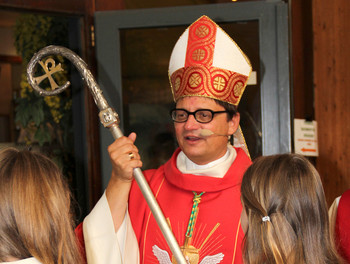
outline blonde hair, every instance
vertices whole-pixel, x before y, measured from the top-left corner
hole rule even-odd
[[[343,263],[336,250],[333,241],[330,236],[327,206],[321,181],[318,172],[308,160],[298,154],[282,154],[258,158],[248,169],[244,175],[241,187],[241,198],[248,217],[248,227],[245,237],[243,251],[244,263],[249,264],[273,263],[304,264]],[[262,221],[263,216],[269,216],[270,221]]]
[[[63,178],[59,169],[51,160],[40,154],[26,150],[20,151],[13,148],[8,148],[0,151],[0,262],[13,258],[22,259],[30,257],[34,257],[41,262],[47,264],[51,264],[60,263],[64,264],[81,263],[81,258],[73,229],[74,225],[70,208],[71,195],[67,184]]]

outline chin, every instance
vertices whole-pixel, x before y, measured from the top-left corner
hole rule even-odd
[[[203,165],[208,163],[211,161],[206,162],[206,158],[204,153],[204,156],[203,153],[193,152],[185,152],[184,150],[184,152],[189,159],[195,163],[199,165]]]

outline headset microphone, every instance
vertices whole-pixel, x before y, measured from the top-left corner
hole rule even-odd
[[[197,131],[199,130],[199,136],[208,137],[213,135],[220,136],[224,136],[226,137],[230,135],[219,134],[212,131],[208,129],[199,129]]]

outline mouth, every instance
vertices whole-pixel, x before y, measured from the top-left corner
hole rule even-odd
[[[184,137],[186,141],[193,142],[195,142],[203,139],[203,138],[193,135],[188,135]]]

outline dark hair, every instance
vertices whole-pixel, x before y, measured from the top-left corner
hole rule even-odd
[[[214,100],[215,102],[220,105],[224,107],[224,108],[228,113],[227,112],[228,121],[229,121],[236,115],[238,111],[237,112],[237,107],[235,105],[215,99]]]
[[[244,263],[248,264],[269,263],[314,264],[343,263],[337,252],[333,241],[330,236],[327,206],[321,181],[318,173],[311,163],[304,157],[296,154],[281,154],[258,158],[246,171],[243,178],[241,188],[241,197],[244,209],[248,217],[248,227],[245,237],[243,251]],[[270,221],[262,221],[263,216],[269,216]]]

